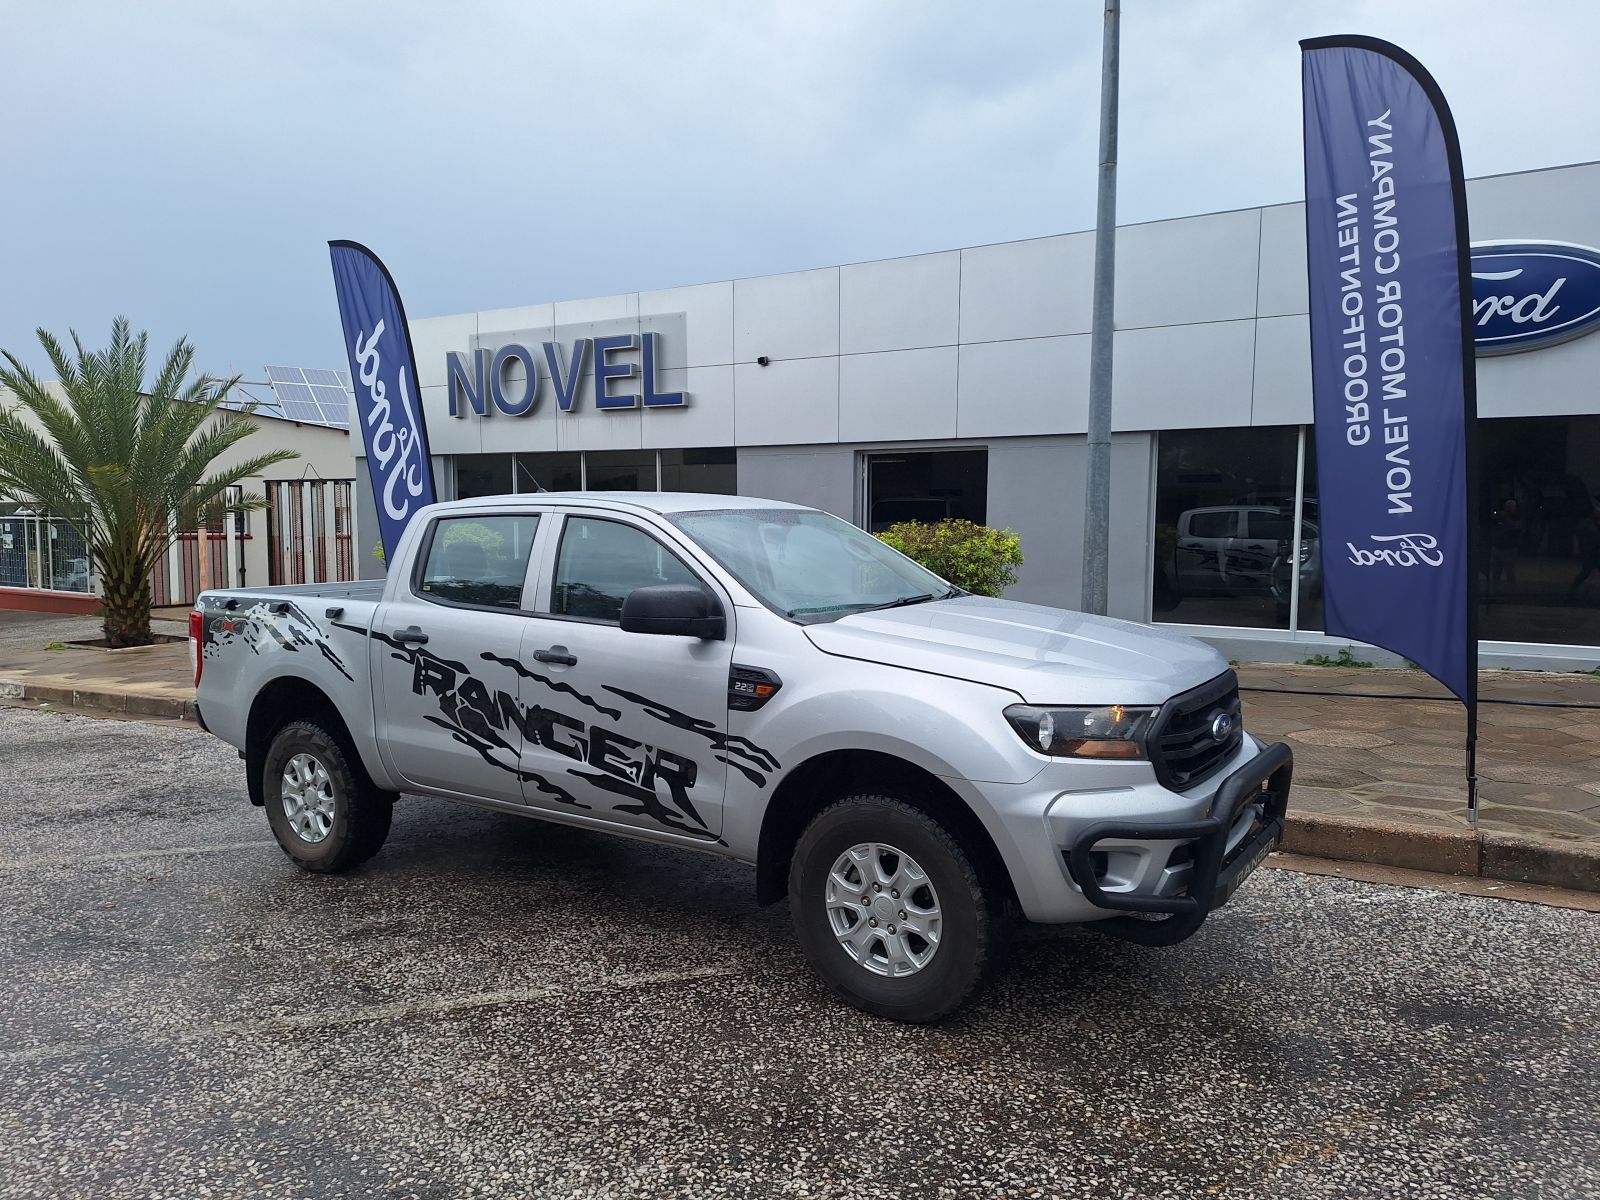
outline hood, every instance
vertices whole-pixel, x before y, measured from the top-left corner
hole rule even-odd
[[[1026,603],[970,596],[854,615],[805,627],[805,634],[825,653],[956,677],[1012,690],[1032,704],[1159,704],[1226,671],[1228,664],[1216,650],[1194,639],[1151,626]]]

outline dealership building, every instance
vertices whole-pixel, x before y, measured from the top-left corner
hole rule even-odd
[[[438,489],[442,498],[573,488],[734,492],[813,505],[874,530],[898,520],[960,517],[1017,531],[1027,560],[1009,597],[1074,608],[1080,595],[1094,235],[1085,232],[775,275],[409,321]],[[1218,642],[1234,657],[1298,659],[1323,650],[1308,328],[1304,205],[1293,203],[1122,226],[1118,231],[1110,603],[1113,615],[1170,624]],[[1494,329],[1513,332],[1477,359],[1484,478],[1475,513],[1486,529],[1481,630],[1486,663],[1593,666],[1600,662],[1600,569],[1583,574],[1600,541],[1587,533],[1600,485],[1600,337],[1581,336],[1600,313],[1600,261],[1486,260]],[[1600,246],[1600,162],[1476,179],[1467,184],[1473,241]],[[376,517],[364,463],[357,463],[359,545],[375,541]],[[362,574],[381,574],[382,562],[361,554]]]

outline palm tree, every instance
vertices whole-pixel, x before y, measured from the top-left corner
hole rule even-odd
[[[0,494],[73,524],[82,531],[101,583],[106,640],[111,648],[150,644],[151,576],[178,534],[228,514],[264,506],[259,494],[229,501],[227,489],[297,455],[281,449],[219,467],[215,461],[256,429],[242,411],[219,407],[239,379],[220,380],[206,375],[188,380],[195,349],[183,338],[172,348],[152,385],[145,385],[148,334],[132,335],[126,318],[117,318],[107,350],[88,352],[73,331],[73,358],[46,329],[36,333],[59,380],[61,396],[45,386],[13,353],[3,351],[0,384],[10,389],[37,425],[25,421],[22,410],[0,411]]]

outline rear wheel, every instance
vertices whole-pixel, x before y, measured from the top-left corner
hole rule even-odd
[[[1002,889],[986,879],[946,826],[918,808],[888,795],[859,795],[844,799],[821,812],[802,833],[790,866],[789,895],[797,936],[814,970],[837,995],[864,1011],[906,1022],[933,1022],[956,1010],[978,990],[1001,961],[1008,928]]]
[[[309,721],[288,723],[275,734],[263,761],[262,791],[270,827],[282,850],[303,869],[323,874],[346,871],[376,854],[388,836],[392,815],[392,796],[372,786],[358,766],[353,766],[340,743],[322,727]]]

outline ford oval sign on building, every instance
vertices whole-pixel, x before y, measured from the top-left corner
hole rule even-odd
[[[1471,248],[1475,353],[1481,356],[1532,350],[1581,336],[1600,326],[1600,250],[1562,242],[1499,241],[1474,243]]]

